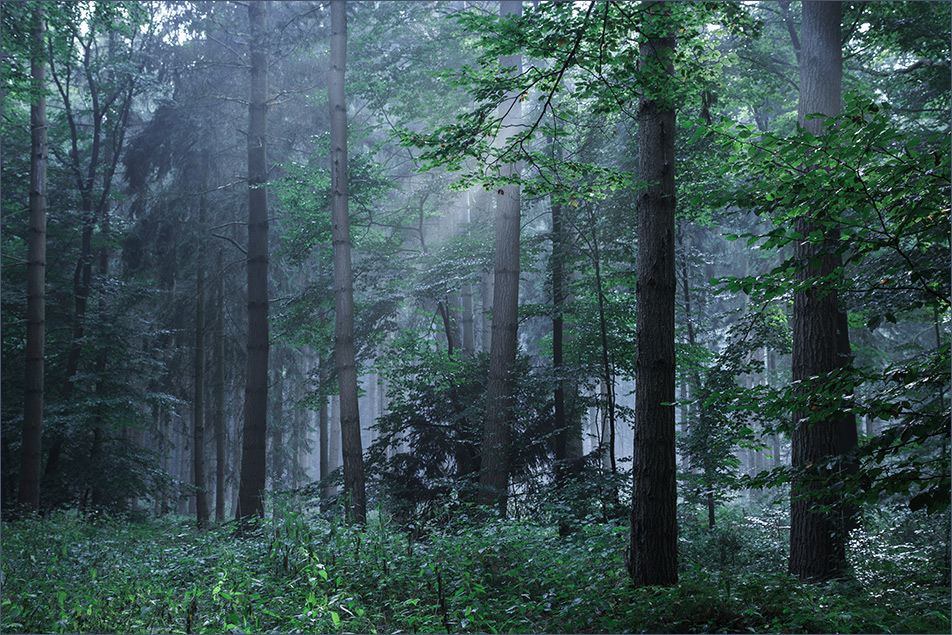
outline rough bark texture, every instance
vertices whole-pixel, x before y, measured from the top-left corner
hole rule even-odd
[[[224,337],[224,290],[223,253],[220,248],[217,257],[217,274],[216,287],[214,341],[213,345],[214,373],[213,381],[214,399],[214,427],[216,442],[216,481],[215,520],[223,523],[225,516],[225,470],[226,466],[225,449],[226,439],[225,424]]]
[[[509,372],[515,361],[517,343],[520,239],[520,187],[511,185],[498,186],[496,205],[493,310],[488,383],[488,403],[483,427],[481,450],[482,455],[477,504],[495,506],[503,516],[506,512],[508,493],[509,469],[508,455],[513,383]],[[500,140],[503,145],[516,131],[521,122],[521,106],[519,93],[511,92],[499,107],[499,116],[503,119]],[[505,0],[500,3],[500,18],[522,16],[522,0]],[[521,72],[521,55],[500,56],[501,67],[516,67],[516,73]],[[509,162],[500,168],[501,177],[518,174],[518,164]]]
[[[204,237],[206,214],[206,197],[203,191],[199,200],[199,229],[196,271],[196,327],[194,357],[193,452],[193,483],[196,488],[196,518],[199,529],[207,528],[209,520],[206,483],[205,452],[205,325],[206,318],[205,299],[205,251]],[[207,187],[207,156],[203,162],[203,190]]]
[[[675,225],[674,146],[675,122],[674,104],[662,95],[644,95],[638,111],[639,177],[650,184],[637,195],[638,240],[636,302],[636,388],[633,453],[633,478],[630,546],[628,567],[633,583],[637,586],[677,584],[677,543],[675,431],[675,380],[674,319],[675,311]],[[642,41],[640,51],[642,68],[650,72],[672,74],[671,56],[676,43],[668,25],[652,23],[668,10],[664,2],[648,6],[648,37]]]
[[[36,510],[39,506],[42,453],[42,438],[44,394],[45,302],[47,132],[45,89],[45,62],[42,55],[45,39],[45,22],[42,3],[34,6],[32,37],[34,52],[31,61],[32,88],[35,92],[31,108],[31,157],[29,201],[30,213],[27,265],[27,330],[23,433],[20,454],[20,469],[18,502],[27,509]]]
[[[331,66],[328,81],[328,91],[331,127],[331,166],[332,234],[335,288],[335,347],[340,396],[341,443],[343,466],[345,506],[349,520],[361,524],[366,520],[366,502],[359,416],[357,370],[355,358],[353,283],[349,229],[348,190],[347,115],[344,80],[347,50],[346,0],[332,0],[331,5]]]
[[[268,59],[266,43],[267,31],[267,2],[255,1],[248,4],[250,31],[251,86],[249,110],[248,163],[249,200],[247,269],[248,283],[248,325],[246,386],[240,484],[236,518],[264,515],[263,496],[266,472],[266,436],[268,393],[268,358],[269,354],[268,297],[268,223],[266,145],[268,98]]]
[[[319,465],[319,479],[323,481],[330,475],[329,452],[329,432],[328,397],[323,397],[319,408],[318,425]],[[319,385],[323,388],[328,381],[327,363],[322,359],[319,362]],[[326,499],[330,497],[333,493],[330,486],[326,486],[322,492],[322,497]]]
[[[828,470],[794,480],[791,507],[791,544],[789,564],[790,573],[804,580],[822,580],[834,577],[846,570],[846,532],[835,511],[822,512],[817,508],[837,503],[827,490],[831,484]],[[822,119],[807,120],[807,114],[819,113],[832,117],[840,112],[842,68],[841,19],[840,2],[803,2],[801,32],[799,124],[815,135],[823,134]],[[792,376],[795,382],[829,374],[840,365],[838,323],[839,310],[836,292],[818,284],[810,284],[794,294]],[[838,452],[839,419],[811,420],[812,408],[793,414],[792,461],[794,467],[827,464]],[[832,253],[836,247],[835,237],[831,233],[820,242],[802,241],[794,245],[794,258],[800,265],[798,280],[804,282],[829,276],[840,265]],[[807,237],[821,227],[806,217],[796,221],[796,231]],[[819,268],[815,269],[806,264],[812,259],[819,262]],[[816,394],[822,393],[814,386],[808,390]],[[817,216],[822,218],[825,210],[817,210]]]

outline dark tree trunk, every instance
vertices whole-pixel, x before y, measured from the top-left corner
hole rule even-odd
[[[216,485],[215,518],[217,522],[223,522],[225,517],[226,432],[225,423],[224,335],[224,288],[223,253],[220,248],[217,257],[217,266],[215,324],[213,351],[214,363],[214,426],[216,441]]]
[[[205,473],[205,324],[206,320],[205,293],[205,265],[206,251],[205,246],[206,196],[204,191],[207,187],[207,156],[203,156],[202,175],[202,193],[199,199],[199,223],[196,271],[196,321],[194,363],[193,444],[193,483],[196,489],[196,517],[198,528],[202,530],[208,528],[209,519]]]
[[[520,243],[520,188],[516,185],[499,186],[496,202],[494,280],[488,384],[488,401],[482,435],[478,504],[494,506],[505,516],[508,497],[509,467],[508,455],[509,451],[513,384],[510,371],[515,362],[517,341]],[[515,134],[515,129],[521,122],[521,105],[518,93],[510,92],[499,107],[498,113],[503,122],[500,134],[502,145]],[[499,5],[500,19],[522,16],[522,2],[518,0],[503,0]],[[521,54],[501,56],[499,62],[502,67],[515,67],[517,73],[521,72]],[[501,177],[518,175],[518,163],[508,163],[500,168]]]
[[[27,510],[37,510],[39,506],[42,448],[44,392],[45,304],[47,135],[45,88],[45,62],[43,54],[45,35],[45,22],[42,3],[34,7],[32,37],[31,76],[34,95],[31,107],[31,157],[29,201],[30,215],[27,264],[27,330],[23,433],[20,454],[20,467],[18,501]]]
[[[269,262],[266,147],[268,98],[267,3],[257,0],[248,4],[250,31],[250,55],[251,61],[248,148],[248,173],[249,199],[247,264],[248,288],[248,325],[246,390],[239,493],[236,517],[264,516],[263,496],[266,472],[266,427],[267,423],[269,334],[268,317],[268,266]]]
[[[329,454],[329,424],[328,401],[328,397],[322,397],[318,415],[319,420],[318,425],[319,460],[319,479],[323,481],[328,478],[330,473]],[[318,371],[319,379],[319,384],[322,391],[329,380],[327,368],[327,362],[322,358],[320,358]],[[323,499],[329,499],[332,494],[331,488],[327,485],[322,492]]]
[[[674,104],[663,95],[643,95],[638,112],[639,177],[650,185],[641,189],[637,198],[638,241],[636,301],[636,367],[631,536],[628,569],[635,586],[677,584],[677,545],[675,423],[675,351],[674,343],[675,285],[675,219],[674,154],[675,117]],[[642,71],[662,75],[673,75],[672,57],[675,45],[667,3],[649,4],[646,28],[648,32],[640,47]]]
[[[347,35],[346,0],[331,0],[331,67],[328,80],[328,91],[331,127],[332,240],[333,244],[335,288],[335,348],[340,396],[341,444],[342,450],[345,506],[349,521],[362,524],[366,521],[366,501],[358,403],[358,389],[354,329],[353,279],[349,230],[348,191],[347,120],[345,85]]]
[[[841,419],[836,417],[822,420],[811,417],[812,408],[793,413],[792,460],[794,468],[817,467],[794,479],[791,504],[791,537],[789,572],[803,580],[826,580],[840,575],[845,571],[847,534],[836,497],[831,494],[832,474],[822,467],[840,453]],[[845,345],[848,351],[848,334],[839,332],[839,305],[836,291],[818,282],[834,272],[841,265],[834,253],[837,246],[836,232],[826,230],[821,241],[804,240],[794,244],[794,258],[799,264],[798,281],[811,283],[794,294],[792,376],[795,382],[825,377],[841,366],[841,338],[846,337]],[[833,117],[840,112],[842,70],[841,7],[839,2],[809,1],[802,4],[799,116],[799,125],[815,135],[823,134],[822,119],[807,119],[807,114],[818,113]],[[809,218],[800,218],[795,224],[797,232],[807,237],[824,226]],[[829,220],[826,210],[816,210],[816,219]],[[818,395],[823,391],[813,384],[811,393]],[[820,262],[818,269],[808,265],[811,260]],[[818,508],[830,505],[831,511],[822,511]]]

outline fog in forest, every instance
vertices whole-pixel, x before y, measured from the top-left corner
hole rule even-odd
[[[950,252],[950,3],[943,2],[248,1],[236,2],[4,2],[2,17],[2,356],[0,496],[4,537],[2,628],[9,632],[948,632],[950,615]]]

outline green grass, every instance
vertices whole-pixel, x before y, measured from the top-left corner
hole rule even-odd
[[[854,542],[852,579],[821,585],[804,585],[784,574],[784,537],[775,524],[762,518],[745,518],[736,511],[723,514],[714,532],[682,522],[680,584],[671,588],[630,588],[622,561],[627,529],[595,524],[568,538],[560,538],[555,529],[522,521],[448,522],[431,528],[422,540],[410,540],[399,529],[376,517],[360,532],[328,520],[291,513],[261,523],[253,534],[240,538],[229,525],[200,535],[180,519],[142,523],[105,519],[89,523],[69,514],[2,525],[2,631],[6,633],[153,632],[682,632],[949,632],[948,560],[941,556],[949,541],[940,521],[932,535],[922,535],[922,524],[901,516],[881,520]]]

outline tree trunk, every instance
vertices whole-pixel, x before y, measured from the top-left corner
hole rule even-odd
[[[675,294],[675,224],[674,149],[675,119],[674,104],[663,95],[643,95],[638,110],[639,178],[650,185],[641,189],[637,198],[638,241],[636,301],[636,394],[633,433],[633,477],[630,550],[628,567],[633,583],[638,586],[677,584],[677,545],[675,423],[675,358],[674,335]],[[666,3],[648,5],[647,34],[640,46],[642,72],[672,75],[675,41]]]
[[[248,282],[248,325],[246,390],[238,509],[235,518],[244,518],[264,515],[263,492],[265,488],[266,464],[266,427],[267,423],[269,334],[268,317],[268,266],[269,262],[266,147],[268,96],[267,11],[267,3],[259,0],[248,3],[250,31],[249,45],[251,62],[248,147],[248,172],[249,200],[247,270]]]
[[[272,421],[272,489],[279,490],[284,488],[285,459],[284,438],[284,428],[285,424],[284,411],[285,357],[286,353],[282,350],[279,354],[276,372],[274,406],[274,413]]]
[[[811,410],[802,410],[793,414],[792,461],[794,468],[817,466],[813,472],[794,478],[791,505],[791,536],[789,572],[803,580],[827,580],[845,572],[847,532],[836,511],[838,500],[829,492],[831,471],[819,468],[839,453],[838,419],[811,420]],[[839,312],[837,293],[819,282],[833,273],[840,264],[834,254],[837,240],[831,231],[818,244],[806,239],[794,244],[794,258],[799,264],[798,282],[816,281],[794,294],[792,376],[794,382],[809,381],[811,377],[824,377],[840,366],[838,322]],[[802,4],[800,83],[798,118],[800,126],[817,136],[823,133],[822,119],[807,120],[807,114],[818,113],[833,117],[840,112],[842,70],[841,7],[839,2],[808,1]],[[822,228],[808,218],[799,218],[795,225],[796,231],[806,236]],[[807,264],[811,259],[820,263],[816,270]],[[819,386],[810,387],[811,393],[818,394]],[[823,217],[827,212],[818,209],[817,216]],[[828,506],[834,509],[827,511],[817,509]]]
[[[329,429],[328,452],[328,476],[341,467],[341,432],[340,409],[340,399],[339,395],[334,395],[330,397],[329,410]],[[335,497],[338,493],[338,487],[335,485],[328,488],[328,494]]]
[[[465,355],[472,356],[475,352],[475,345],[473,311],[473,289],[472,284],[468,283],[461,285],[461,315],[462,347]],[[462,217],[461,219],[465,226],[467,234],[469,233],[470,213],[470,193],[467,193],[464,198],[464,203],[461,209]]]
[[[42,448],[44,392],[45,304],[47,135],[45,88],[45,63],[43,55],[45,36],[45,22],[42,3],[34,7],[32,36],[31,77],[34,96],[31,106],[31,157],[29,201],[30,207],[30,220],[27,262],[27,329],[23,432],[20,453],[20,468],[18,501],[25,509],[36,511],[39,506]]]
[[[196,517],[198,528],[202,531],[208,527],[209,519],[207,498],[205,460],[205,326],[206,318],[205,295],[205,262],[206,254],[205,243],[206,197],[204,191],[207,187],[207,154],[203,158],[202,194],[199,199],[199,223],[196,274],[196,327],[194,359],[194,382],[193,465],[194,485],[196,489]]]
[[[323,481],[328,478],[331,470],[329,460],[329,441],[328,398],[323,396],[319,409],[318,437],[319,449],[319,473],[318,478]],[[322,392],[328,380],[327,362],[322,358],[318,362],[319,385],[320,385]],[[322,491],[322,497],[327,499],[333,494],[329,486]]]
[[[226,446],[224,356],[224,287],[223,252],[220,248],[217,257],[217,266],[215,324],[213,351],[214,363],[214,426],[216,441],[216,487],[215,518],[217,522],[223,522],[225,517],[225,477],[226,459],[225,450]]]
[[[345,78],[347,47],[347,5],[345,0],[331,0],[331,65],[328,81],[328,90],[331,130],[331,168],[332,232],[335,290],[335,348],[340,396],[341,441],[343,460],[345,509],[349,520],[362,525],[366,519],[366,501],[358,400],[358,389],[354,329],[353,277],[351,266],[351,249],[349,231],[348,187],[347,112],[345,89]]]
[[[482,455],[477,504],[495,506],[504,517],[506,511],[508,496],[509,466],[508,458],[513,384],[510,371],[515,362],[517,342],[520,240],[520,187],[516,185],[499,185],[496,201],[495,246],[492,331],[490,345],[487,409],[483,426],[481,450]],[[497,110],[502,122],[500,142],[503,148],[521,123],[521,93],[510,91]],[[522,15],[522,0],[502,0],[499,7],[501,20]],[[514,67],[517,74],[521,72],[521,54],[501,56],[499,61],[501,68]],[[518,163],[512,162],[500,167],[500,177],[519,175]]]

